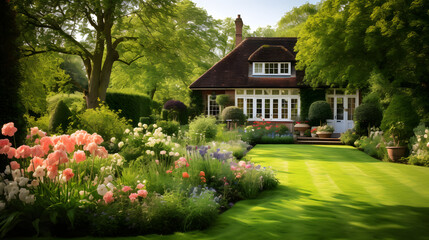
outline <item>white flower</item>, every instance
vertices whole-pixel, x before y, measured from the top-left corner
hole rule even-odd
[[[116,142],[116,138],[114,137],[113,137],[109,140],[113,143]]]
[[[0,211],[2,211],[5,207],[6,203],[2,201],[0,201]]]
[[[162,155],[165,155],[167,153],[165,152],[167,151],[164,150],[160,151],[161,156]]]
[[[111,190],[112,190],[116,187],[111,183],[109,182],[107,185],[107,187]]]
[[[12,173],[13,179],[17,179],[17,178],[21,177],[21,173],[20,169],[14,169],[16,170],[12,170]]]
[[[124,144],[125,143],[121,141],[121,142],[118,143],[118,147],[121,148],[122,148]]]
[[[95,199],[94,198],[92,195],[89,195],[88,199],[91,200]]]
[[[102,184],[97,187],[97,191],[99,195],[104,196],[108,191],[108,190],[104,184]]]
[[[100,170],[101,173],[105,171],[105,167],[101,167]]]
[[[121,158],[120,157],[117,161],[116,165],[118,166],[122,166],[123,164],[123,162]]]
[[[146,150],[146,154],[149,155],[151,154],[151,150]]]
[[[427,138],[429,136],[426,134],[425,133],[424,138]]]
[[[29,195],[30,191],[24,188],[21,188],[19,191],[19,199],[23,202],[27,201],[26,200],[26,197]]]
[[[25,203],[28,204],[34,204],[35,200],[35,195],[28,195],[25,200]]]
[[[177,157],[180,155],[177,151],[175,154],[176,158]]]
[[[176,153],[173,152],[169,152],[169,156],[172,156]]]
[[[81,190],[80,192],[79,190],[79,195],[83,196],[85,193],[85,191]]]
[[[155,124],[153,124],[153,128],[156,129],[157,127],[157,125]]]
[[[146,129],[147,129],[148,125],[147,124],[143,124],[143,128]]]
[[[38,166],[33,174],[33,177],[41,177],[45,176],[45,172],[43,167],[42,166]]]
[[[8,175],[9,174],[11,173],[11,170],[9,165],[7,165],[5,169],[4,173]]]
[[[39,181],[38,180],[34,180],[31,182],[31,186],[34,187],[40,186],[39,185]]]
[[[179,148],[180,146],[180,144],[176,143],[175,144],[175,148]]]
[[[29,178],[21,177],[23,178],[20,178],[19,182],[19,186],[24,187],[26,184],[27,186],[28,180],[29,182]]]
[[[425,129],[425,132],[426,134],[429,133],[429,130],[427,129]]]
[[[139,127],[142,127],[142,123],[140,121],[138,124]]]
[[[154,151],[150,151],[150,155],[154,156],[155,154],[155,152]]]
[[[124,133],[127,134],[130,132],[129,128],[128,130],[127,128]]]

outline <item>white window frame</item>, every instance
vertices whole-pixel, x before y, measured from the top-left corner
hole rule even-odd
[[[295,95],[255,95],[255,91],[253,91],[253,94],[246,94],[246,90],[257,90],[255,89],[239,89],[244,90],[244,94],[238,95],[236,89],[235,100],[235,106],[239,107],[238,106],[238,98],[243,99],[243,113],[247,115],[247,102],[252,100],[253,112],[253,116],[247,116],[249,121],[258,121],[262,119],[256,116],[257,114],[257,99],[263,99],[262,109],[261,110],[263,115],[265,114],[265,102],[267,99],[270,103],[270,117],[271,118],[267,119],[263,116],[261,117],[268,121],[276,121],[280,122],[295,121],[292,118],[292,99],[297,99],[297,107],[298,113],[297,117],[299,120],[300,114],[300,97],[299,92]],[[287,118],[281,118],[281,107],[282,99],[287,100],[288,104],[288,114]],[[273,106],[273,99],[278,99],[278,104],[277,108],[278,118],[273,118],[274,111]],[[291,93],[293,89],[261,89],[264,90],[271,90],[268,92],[272,93],[272,90],[279,90],[279,93],[281,93],[281,90],[287,90],[288,93]]]
[[[252,74],[255,75],[268,75],[272,76],[283,75],[291,75],[291,62],[254,62],[252,64]],[[265,72],[266,64],[274,64],[272,63],[277,64],[278,68],[278,73],[272,73],[266,74]],[[287,64],[288,66],[288,72],[286,73],[281,73],[281,64]],[[255,72],[256,66],[256,64],[260,64],[262,63],[262,73],[259,73]]]
[[[218,105],[219,111],[218,115],[212,115],[210,110],[211,104],[210,105],[211,97],[213,95],[208,95],[207,104],[207,115],[210,116],[218,116],[220,113],[220,109]]]

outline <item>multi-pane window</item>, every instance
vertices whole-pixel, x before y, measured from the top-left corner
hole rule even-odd
[[[291,63],[289,62],[266,62],[262,63],[260,62],[257,62],[253,63],[253,74],[256,75],[291,75]]]
[[[263,63],[254,63],[254,73],[257,74],[263,74]]]
[[[216,102],[216,99],[210,95],[208,97],[208,115],[214,116],[218,116],[219,114],[219,106]]]
[[[281,108],[281,118],[283,119],[287,119],[288,117],[288,100],[286,99],[282,99]]]
[[[298,120],[298,99],[291,99],[291,119],[294,120]]]
[[[244,99],[242,98],[238,98],[237,100],[237,104],[238,108],[243,109],[244,103]]]
[[[270,99],[265,99],[265,111],[264,109],[265,113],[265,119],[271,118],[270,117]]]
[[[348,120],[353,120],[355,108],[356,108],[356,98],[348,98]]]
[[[276,119],[278,118],[278,99],[273,99],[273,118]]]
[[[262,99],[256,99],[256,116],[257,118],[262,117]]]
[[[251,98],[247,98],[247,117],[249,118],[253,118],[253,99]]]

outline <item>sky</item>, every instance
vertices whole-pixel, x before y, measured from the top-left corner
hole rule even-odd
[[[244,24],[249,25],[252,31],[256,30],[259,27],[265,27],[268,25],[274,27],[284,14],[289,11],[294,7],[298,7],[308,2],[314,4],[320,2],[320,0],[191,0],[199,7],[205,9],[208,13],[210,15],[216,19],[223,19],[227,17],[237,18],[237,14],[240,14]]]

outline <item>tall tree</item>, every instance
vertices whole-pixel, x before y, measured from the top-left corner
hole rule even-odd
[[[24,111],[18,92],[20,86],[21,80],[19,72],[19,51],[17,41],[18,33],[15,20],[15,13],[7,0],[0,0],[0,83],[0,102],[2,103],[0,109],[0,127],[9,122],[14,122],[15,127],[19,130],[15,134],[15,139],[9,138],[11,143],[22,144],[26,135],[25,122],[23,117]],[[0,153],[0,171],[1,173],[8,162],[6,155]],[[6,136],[1,135],[1,138],[5,138]],[[14,147],[18,147],[15,144]]]
[[[98,106],[98,99],[105,100],[107,88],[109,84],[111,72],[114,62],[119,61],[130,63],[143,56],[139,55],[132,56],[127,60],[120,58],[124,53],[118,50],[120,45],[126,45],[138,39],[134,36],[130,36],[124,27],[130,26],[122,21],[140,15],[147,15],[149,19],[156,18],[158,14],[168,12],[174,0],[97,0],[79,1],[57,0],[16,0],[15,4],[23,25],[23,31],[22,40],[24,44],[24,54],[29,55],[51,51],[80,56],[84,64],[88,81],[88,90],[86,94],[87,107],[92,108]]]
[[[195,3],[188,0],[180,1],[171,8],[171,14],[163,15],[157,20],[142,15],[137,19],[128,22],[133,25],[133,34],[139,39],[136,44],[144,44],[145,48],[141,49],[144,56],[136,61],[135,64],[129,66],[120,62],[115,64],[112,76],[112,82],[111,87],[116,89],[125,88],[133,88],[142,92],[147,92],[152,99],[164,100],[171,97],[181,98],[188,95],[187,88],[195,76],[203,73],[219,59],[214,53],[220,43],[219,36],[218,22],[214,20],[202,9],[196,7]],[[133,55],[137,54],[136,50],[140,50],[139,48],[127,49],[127,54]]]
[[[429,73],[429,19],[428,14],[429,2],[418,0],[379,0],[375,1],[357,0],[328,0],[323,2],[322,7],[318,13],[310,17],[300,33],[296,48],[297,52],[298,68],[306,70],[305,82],[313,86],[322,85],[335,85],[354,89],[370,86],[374,87],[374,82],[383,83],[383,90],[392,90],[384,94],[388,96],[400,91],[415,96],[421,116],[427,116],[429,112],[429,81],[427,77]]]
[[[320,4],[313,4],[307,3],[297,7],[295,7],[284,15],[277,24],[277,28],[274,34],[279,37],[297,37],[304,24],[309,17],[317,13]]]

